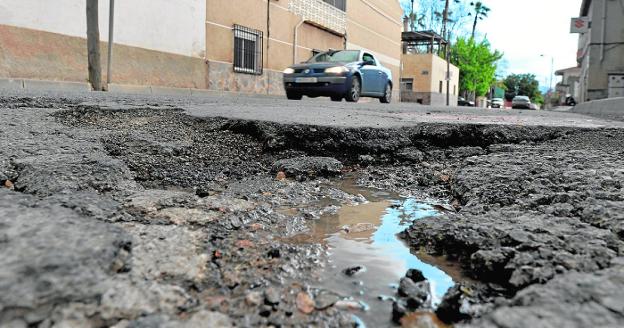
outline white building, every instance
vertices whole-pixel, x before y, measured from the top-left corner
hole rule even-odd
[[[579,93],[577,101],[581,102],[612,97],[624,97],[624,0],[582,0],[580,16],[589,18],[588,31],[579,35],[579,47],[577,58],[581,68],[579,84]]]

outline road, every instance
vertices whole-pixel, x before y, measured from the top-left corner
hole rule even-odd
[[[421,310],[446,322],[471,327],[551,326],[555,327],[624,326],[624,123],[566,112],[496,110],[469,108],[437,108],[412,104],[336,103],[318,99],[290,101],[281,98],[216,96],[197,98],[90,93],[74,94],[5,94],[0,96],[0,194],[0,326],[17,327],[111,327],[353,326],[362,308],[356,296],[375,289],[372,269],[346,277],[344,263],[328,263],[327,243],[312,238],[312,223],[330,219],[341,208],[353,208],[369,201],[358,188],[404,196],[437,209],[437,215],[416,220],[399,235],[416,255],[454,278],[454,284],[436,310],[427,305],[432,281],[422,282],[418,271],[395,277],[400,290],[387,289],[388,299],[367,294],[377,325],[392,327],[390,318]],[[318,279],[333,264],[336,280],[322,285]],[[325,285],[354,291],[355,301]],[[358,225],[332,232],[346,234]]]
[[[173,104],[185,109],[190,115],[201,117],[218,117],[253,120],[259,120],[290,124],[303,124],[342,127],[375,127],[386,128],[416,125],[422,123],[454,123],[565,127],[596,128],[624,128],[624,122],[598,118],[564,111],[540,111],[458,107],[426,106],[410,103],[379,104],[375,99],[363,99],[361,103],[332,102],[324,98],[305,98],[300,101],[290,101],[280,97],[248,96],[235,97],[231,95],[200,97],[152,97],[147,99],[143,96],[112,95],[112,99],[106,96],[96,97],[98,105],[102,105],[111,100],[111,105],[116,106],[115,99],[121,99],[139,101],[157,101],[167,104]]]

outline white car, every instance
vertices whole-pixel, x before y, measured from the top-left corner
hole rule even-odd
[[[528,96],[517,96],[513,98],[512,103],[512,108],[515,109],[532,109],[531,106],[531,102]]]
[[[491,101],[491,107],[494,108],[503,108],[504,106],[504,100],[501,98],[493,98]]]

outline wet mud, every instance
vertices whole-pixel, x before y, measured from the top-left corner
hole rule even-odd
[[[0,306],[0,327],[305,327],[461,326],[480,327],[615,327],[624,325],[624,130],[454,124],[429,124],[397,129],[344,128],[193,117],[185,114],[185,101],[118,96],[32,97],[0,96],[0,184]]]

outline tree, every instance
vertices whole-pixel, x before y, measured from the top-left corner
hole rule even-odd
[[[101,72],[100,45],[99,25],[98,18],[98,0],[86,0],[87,31],[88,61],[89,82],[91,83],[93,90],[100,91],[102,90]]]
[[[490,10],[490,8],[485,6],[481,1],[476,1],[478,2],[471,2],[470,4],[474,9],[474,18],[472,30],[472,37],[474,40],[476,30],[477,22],[486,18],[487,17]]]
[[[536,78],[535,74],[512,74],[505,77],[504,84],[507,91],[506,98],[510,99],[517,95],[521,95],[528,96],[533,102],[538,103],[543,103],[543,97],[539,89],[539,83]]]
[[[496,50],[491,50],[489,42],[486,39],[478,43],[472,38],[468,39],[462,38],[458,38],[451,48],[450,61],[460,69],[459,84],[460,82],[460,91],[469,92],[477,96],[485,96],[495,81],[497,65],[497,63],[504,55]]]

